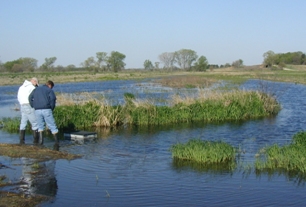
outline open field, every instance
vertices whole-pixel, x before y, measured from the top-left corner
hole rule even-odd
[[[60,72],[44,72],[22,73],[1,73],[0,78],[0,85],[18,85],[23,83],[25,79],[28,79],[34,76],[39,79],[40,83],[44,83],[48,80],[52,80],[56,83],[81,82],[108,80],[119,80],[151,78],[165,78],[178,76],[181,77],[194,77],[189,80],[186,79],[178,81],[181,85],[176,84],[173,80],[164,82],[168,82],[173,87],[187,87],[191,84],[196,84],[193,86],[197,86],[198,81],[202,82],[202,79],[206,83],[214,82],[220,80],[227,80],[236,83],[240,83],[250,79],[258,79],[275,81],[286,82],[291,82],[295,83],[306,84],[306,65],[288,65],[282,70],[273,70],[256,66],[249,66],[239,69],[229,68],[209,70],[205,72],[174,71],[158,70],[149,71],[143,70],[131,70],[127,69],[117,73],[109,72],[104,72],[96,73],[84,71]],[[194,78],[196,76],[196,83]]]

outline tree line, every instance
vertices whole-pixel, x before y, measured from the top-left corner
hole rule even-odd
[[[0,62],[0,71],[9,72],[31,72],[39,70],[44,71],[53,71],[76,70],[83,69],[96,72],[110,71],[115,72],[125,69],[125,61],[126,55],[117,51],[113,51],[109,54],[106,52],[96,52],[97,55],[89,57],[77,67],[72,64],[65,67],[60,65],[56,66],[55,67],[56,57],[49,57],[45,58],[45,62],[40,66],[37,65],[38,61],[34,58],[26,57],[22,57],[16,60],[8,61],[4,63]],[[188,49],[182,49],[174,52],[164,52],[158,56],[158,61],[153,63],[152,61],[148,59],[143,62],[143,68],[147,70],[161,69],[165,69],[170,71],[175,70],[198,71],[205,71],[208,69],[222,68],[227,67],[242,68],[244,65],[242,59],[235,60],[231,64],[227,63],[223,65],[210,64],[205,56],[198,56],[194,50]],[[277,54],[270,50],[263,54],[264,59],[263,63],[266,67],[270,67],[274,66],[283,67],[287,64],[293,64],[297,65],[306,64],[305,54],[301,52],[297,52],[279,53]]]
[[[306,65],[306,60],[305,53],[299,52],[301,51],[296,52],[278,53],[273,52],[273,51],[270,50],[263,54],[264,59],[263,64],[264,62],[265,67],[271,67],[276,66],[281,68],[286,67],[284,66],[288,64],[295,65]]]

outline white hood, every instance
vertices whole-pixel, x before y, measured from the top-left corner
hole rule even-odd
[[[27,104],[29,103],[28,98],[31,93],[35,88],[35,87],[30,81],[26,80],[25,80],[23,84],[23,85],[20,86],[18,91],[17,98],[20,104]]]

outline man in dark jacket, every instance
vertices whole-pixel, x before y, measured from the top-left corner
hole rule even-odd
[[[55,140],[55,148],[58,148],[58,136],[57,138],[58,129],[55,122],[53,115],[53,111],[55,107],[56,101],[56,97],[54,92],[52,89],[54,86],[54,84],[50,79],[46,84],[38,87],[30,94],[29,98],[29,102],[31,106],[35,109],[35,113],[38,124],[39,140],[39,144],[43,144],[44,139],[43,136],[43,132],[46,124],[52,133]]]

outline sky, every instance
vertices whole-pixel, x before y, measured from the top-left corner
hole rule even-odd
[[[296,52],[297,51],[306,52],[306,0],[300,0],[85,0],[0,0],[0,61],[3,63],[25,57],[29,57],[38,60],[38,67],[45,62],[45,58],[56,57],[55,65],[66,66],[72,64],[78,67],[89,57],[96,57],[96,52],[105,52],[109,54],[113,51],[117,51],[125,55],[126,69],[133,68],[143,68],[144,61],[159,62],[159,55],[166,52],[173,52],[183,49],[189,49],[195,51],[198,56],[205,56],[210,64],[226,64],[241,59],[245,65],[255,65],[263,63],[263,54],[270,50],[276,53]]]

